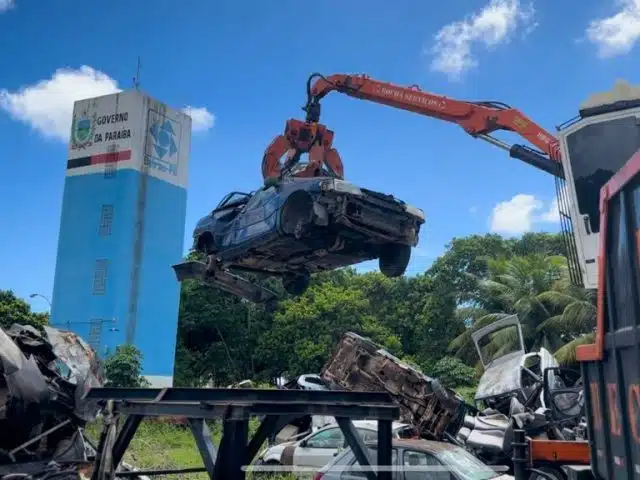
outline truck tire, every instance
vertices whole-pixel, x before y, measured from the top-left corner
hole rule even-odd
[[[286,274],[283,278],[283,286],[286,292],[294,296],[298,296],[303,294],[307,289],[309,285],[310,281],[310,276],[307,272],[302,274]]]
[[[411,254],[411,246],[403,244],[387,244],[382,247],[379,256],[379,267],[381,272],[386,276],[392,278],[402,276],[405,272],[409,263]]]

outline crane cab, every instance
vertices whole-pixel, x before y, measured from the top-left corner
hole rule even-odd
[[[605,184],[640,148],[640,86],[631,86],[626,82],[618,80],[612,90],[595,94],[580,105],[579,117],[560,128],[558,136],[562,157],[564,180],[559,180],[558,189],[559,210],[562,228],[568,243],[568,254],[572,280],[588,289],[597,289],[597,272],[598,242],[600,227],[600,190]]]

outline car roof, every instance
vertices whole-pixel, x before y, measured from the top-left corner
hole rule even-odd
[[[460,447],[450,443],[445,442],[421,439],[392,439],[392,446],[396,448],[410,449],[437,454],[446,451],[459,451]],[[367,446],[376,447],[378,443],[374,442],[367,442]]]
[[[362,428],[374,430],[377,430],[378,426],[378,420],[353,420],[352,422],[355,428]],[[409,424],[398,422],[392,422],[392,430],[396,430],[402,428],[411,426]],[[330,425],[335,425],[335,422]]]

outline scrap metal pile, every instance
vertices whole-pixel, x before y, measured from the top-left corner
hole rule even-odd
[[[484,373],[479,382],[474,405],[469,404],[456,392],[395,357],[368,339],[351,332],[343,336],[332,356],[325,364],[317,379],[323,383],[324,388],[357,391],[387,391],[401,408],[400,421],[413,425],[418,435],[427,439],[447,441],[462,446],[489,464],[498,465],[510,462],[514,430],[523,429],[530,438],[566,440],[581,440],[585,438],[584,407],[581,397],[569,395],[554,397],[554,407],[563,402],[561,418],[556,417],[557,408],[551,408],[548,392],[542,373],[551,366],[546,383],[559,388],[568,386],[566,380],[553,373],[557,363],[551,354],[544,348],[537,352],[525,353],[522,343],[520,327],[517,317],[509,317],[478,331],[473,338],[483,363]],[[482,342],[492,335],[513,327],[520,335],[520,347],[505,355],[489,360],[482,353]],[[298,380],[291,388],[304,388]]]
[[[0,479],[7,475],[26,474],[33,478],[52,475],[58,478],[78,478],[80,471],[88,466],[93,448],[84,436],[82,427],[98,413],[95,407],[81,401],[82,397],[90,388],[103,386],[103,379],[100,363],[91,347],[75,334],[46,326],[40,331],[32,326],[15,324],[6,330],[0,329],[0,444]]]

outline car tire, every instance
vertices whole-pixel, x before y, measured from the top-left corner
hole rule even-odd
[[[305,273],[306,274],[288,274],[283,277],[283,286],[286,292],[294,296],[298,296],[303,294],[308,288],[310,281],[310,275]]]
[[[286,235],[300,238],[312,222],[313,214],[313,201],[309,194],[303,191],[297,191],[290,195],[285,202],[280,212],[280,229]]]
[[[381,250],[379,256],[379,267],[381,272],[386,276],[392,278],[402,276],[405,272],[409,263],[411,255],[411,246],[404,244],[386,244]]]

